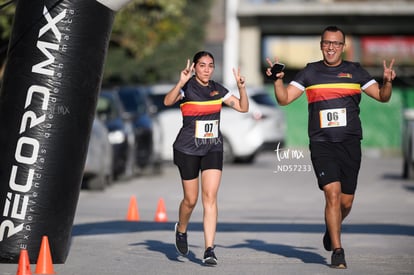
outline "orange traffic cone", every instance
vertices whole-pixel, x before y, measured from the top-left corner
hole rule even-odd
[[[31,275],[30,262],[28,254],[28,251],[25,249],[21,249],[19,258],[18,267],[16,275]]]
[[[48,238],[47,236],[43,236],[39,253],[36,267],[35,274],[55,274],[50,250]]]
[[[164,200],[161,198],[160,197],[158,204],[156,213],[155,217],[155,221],[158,222],[167,222],[167,215],[165,207]]]
[[[137,201],[135,196],[131,196],[128,209],[127,215],[126,219],[128,220],[126,221],[139,221],[139,215]]]

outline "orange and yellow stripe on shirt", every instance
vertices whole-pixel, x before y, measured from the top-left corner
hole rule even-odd
[[[220,112],[222,105],[222,100],[220,97],[220,99],[208,101],[189,101],[181,104],[180,106],[183,116],[194,116],[207,115],[215,113]]]
[[[361,93],[360,84],[354,83],[331,83],[329,84],[319,84],[310,86],[306,88],[306,92],[308,100],[308,103],[311,103],[326,100],[334,99],[339,98],[356,95]]]

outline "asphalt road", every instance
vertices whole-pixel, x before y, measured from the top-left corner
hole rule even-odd
[[[203,254],[202,208],[200,201],[192,216],[189,233],[190,254],[186,257],[177,256],[173,243],[174,237],[173,230],[182,193],[177,170],[171,163],[166,163],[162,176],[142,176],[126,181],[117,183],[102,192],[81,191],[69,254],[64,264],[53,264],[56,274],[74,275],[139,274],[340,274],[372,274],[379,275],[414,274],[414,183],[401,178],[402,160],[398,157],[384,157],[368,151],[364,154],[357,193],[353,209],[343,226],[343,240],[348,266],[348,270],[336,270],[329,268],[330,254],[323,249],[322,238],[324,230],[323,213],[324,204],[322,192],[317,188],[307,149],[290,149],[282,154],[270,153],[263,154],[251,165],[234,164],[225,166],[219,194],[219,221],[216,238],[216,254],[220,263],[215,267],[204,267],[201,262]],[[139,221],[133,222],[126,220],[130,196],[136,196],[138,205]],[[154,222],[156,211],[160,198],[164,199],[168,222]],[[16,274],[17,264],[0,264],[0,274]],[[34,274],[35,264],[30,266]]]

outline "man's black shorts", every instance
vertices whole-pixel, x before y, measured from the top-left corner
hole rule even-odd
[[[318,181],[319,187],[322,191],[322,187],[332,182],[339,181],[341,184],[342,193],[347,194],[354,194],[356,190],[358,175],[360,169],[361,159],[361,143],[359,139],[354,139],[341,142],[310,142],[310,148],[312,164]]]
[[[202,156],[189,155],[174,149],[174,164],[178,167],[182,180],[190,180],[198,177],[200,171],[203,171],[209,169],[215,169],[222,170],[223,166],[223,152],[210,152],[206,155]]]

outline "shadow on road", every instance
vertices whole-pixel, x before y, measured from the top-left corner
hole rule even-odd
[[[157,240],[146,240],[145,242],[129,244],[132,246],[145,246],[148,250],[158,252],[164,254],[170,261],[184,262],[183,258],[177,253],[175,247],[173,243],[167,243]],[[190,250],[188,254],[189,255],[184,256],[188,259],[185,261],[190,261],[201,265],[203,261],[199,258],[197,258],[195,253],[191,251],[191,247],[190,245]]]
[[[136,222],[124,221],[107,221],[105,222],[74,224],[72,231],[72,236],[108,234],[117,234],[148,231],[173,231],[175,223],[169,222],[162,223],[158,222],[140,221]],[[222,222],[217,225],[217,232],[249,232],[300,233],[323,233],[326,225],[322,224],[294,223],[296,224],[284,223],[230,223]],[[414,236],[414,226],[397,224],[382,224],[344,224],[342,229],[345,234],[368,234],[391,235]],[[194,222],[189,225],[188,231],[203,231],[203,226],[201,222]]]
[[[261,240],[253,240],[249,239],[242,243],[231,246],[222,246],[218,245],[217,247],[232,249],[244,248],[253,249],[257,251],[266,252],[270,254],[276,254],[288,258],[295,258],[300,260],[305,263],[327,264],[326,259],[317,253],[308,250],[315,250],[315,248],[307,247],[296,247],[287,245],[267,243]],[[165,255],[169,260],[173,261],[184,262],[183,258],[179,256],[173,244],[162,242],[158,240],[148,240],[141,243],[133,243],[132,246],[144,246],[147,250],[158,252]],[[189,255],[185,256],[187,260],[198,264],[202,265],[202,260],[193,252],[194,248],[190,247]],[[197,248],[197,250],[201,250],[201,248]]]
[[[104,222],[78,224],[74,225],[72,232],[72,237],[87,235],[112,234],[118,234],[151,231],[170,231],[173,235],[174,223],[170,222],[163,223],[140,221],[136,222],[122,221],[108,221]],[[268,243],[262,240],[256,239],[247,239],[243,242],[230,246],[222,246],[220,247],[231,249],[247,248],[278,255],[288,258],[295,258],[300,260],[305,263],[327,264],[326,259],[314,251],[317,248],[309,247],[298,247],[274,243]],[[217,232],[263,232],[286,233],[315,233],[322,234],[325,229],[325,224],[306,224],[270,223],[218,223]],[[414,236],[414,226],[395,224],[345,224],[343,227],[343,233],[348,234],[368,234],[391,235]],[[177,254],[173,243],[168,243],[157,240],[147,240],[143,242],[129,244],[132,246],[144,246],[146,249],[164,254],[171,261],[176,261],[180,262],[184,259]],[[201,259],[197,258],[194,252],[191,252],[195,248],[190,246],[190,251],[185,261],[190,261],[202,265]],[[203,226],[201,222],[194,222],[189,225],[188,230],[202,232]],[[196,248],[200,250],[203,248]]]
[[[271,254],[277,254],[284,257],[289,258],[296,258],[301,260],[302,262],[306,263],[327,264],[326,259],[318,254],[308,250],[315,250],[315,248],[309,247],[298,247],[286,245],[278,244],[267,243],[261,240],[254,240],[250,239],[245,241],[245,243],[234,245],[225,248],[247,248],[254,249],[258,251],[262,251],[267,252]]]

